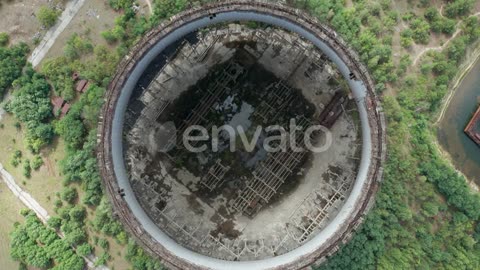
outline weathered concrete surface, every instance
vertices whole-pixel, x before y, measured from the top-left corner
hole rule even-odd
[[[110,196],[116,213],[133,235],[137,237],[147,250],[161,257],[167,265],[182,269],[297,269],[308,266],[318,260],[323,260],[338,250],[338,245],[351,237],[351,232],[358,227],[366,211],[372,206],[375,193],[383,171],[382,166],[386,153],[384,117],[374,93],[374,83],[354,52],[349,49],[334,31],[320,24],[317,20],[310,18],[299,11],[270,3],[238,1],[230,1],[207,5],[190,10],[174,17],[168,22],[147,34],[142,41],[133,48],[131,54],[124,59],[119,67],[119,71],[110,85],[99,128],[99,163],[105,185]],[[148,217],[136,200],[126,176],[122,150],[122,139],[123,117],[132,90],[148,63],[167,46],[191,31],[212,24],[235,20],[251,20],[272,24],[297,33],[308,39],[330,56],[348,82],[358,106],[362,125],[363,148],[360,169],[350,197],[335,219],[320,233],[313,239],[297,249],[277,257],[257,261],[231,262],[215,259],[195,253],[180,246],[161,231],[155,225]],[[119,196],[119,189],[125,190],[126,197]]]
[[[184,247],[207,256],[230,261],[244,261],[264,259],[289,252],[311,239],[337,215],[355,179],[358,160],[352,158],[362,145],[357,140],[358,121],[353,121],[349,112],[345,112],[331,131],[334,142],[327,151],[310,155],[308,164],[302,164],[293,185],[277,194],[278,199],[264,208],[253,218],[246,217],[232,206],[238,198],[236,192],[243,189],[243,183],[229,178],[228,184],[216,188],[216,194],[199,195],[198,191],[200,178],[191,174],[188,167],[173,169],[174,165],[168,157],[157,157],[157,141],[151,139],[157,130],[158,109],[163,109],[165,104],[171,104],[202,76],[216,64],[231,60],[236,50],[250,53],[251,61],[255,61],[288,85],[294,85],[312,105],[319,117],[336,91],[342,91],[345,82],[329,85],[329,80],[335,81],[343,79],[330,61],[314,46],[292,33],[277,28],[251,29],[243,25],[231,24],[226,27],[216,28],[205,34],[198,33],[198,43],[179,47],[175,57],[162,67],[153,80],[137,98],[131,100],[125,118],[130,119],[124,131],[125,156],[130,183],[137,198],[145,211],[160,229]],[[160,113],[164,119],[168,119],[172,109]],[[251,103],[251,107],[254,112],[260,103]],[[209,52],[200,61],[199,56],[205,51]],[[247,46],[242,50],[232,44]],[[320,207],[324,199],[330,202]],[[237,81],[241,89],[245,85]],[[248,46],[244,42],[257,45]],[[310,70],[310,75],[306,75],[306,70]]]

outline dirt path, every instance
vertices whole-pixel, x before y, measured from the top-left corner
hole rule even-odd
[[[151,1],[149,0],[145,0],[149,8],[150,14],[153,14],[153,9],[151,3]]]
[[[82,6],[86,0],[73,0],[68,2],[56,25],[49,29],[40,43],[34,50],[32,54],[28,60],[31,62],[33,67],[36,67],[43,59],[49,50],[53,45],[56,39],[64,30]]]
[[[432,47],[427,47],[421,50],[419,53],[415,58],[413,62],[413,66],[415,66],[424,54],[428,52],[429,51],[441,51],[447,47],[451,40],[453,40],[461,31],[461,29],[459,27],[463,21],[459,21],[456,26],[457,30],[455,32],[442,46]],[[478,16],[480,15],[480,11],[476,13],[471,15],[472,16]],[[440,13],[442,17],[444,16]]]
[[[50,217],[48,214],[47,210],[42,207],[31,195],[20,188],[15,182],[12,176],[5,170],[0,163],[0,178],[6,183],[8,187],[17,198],[30,209],[33,210],[42,221],[45,224]]]
[[[43,208],[28,192],[24,191],[21,187],[17,185],[12,175],[7,172],[4,168],[2,164],[0,164],[0,177],[6,184],[10,190],[24,205],[30,209],[35,212],[39,219],[45,224],[50,217],[46,209]],[[109,270],[106,266],[95,267],[94,261],[98,259],[92,255],[93,256],[84,257],[89,269],[102,270]],[[64,238],[64,236],[61,232],[57,234],[62,238]]]
[[[457,29],[454,34],[441,46],[433,47],[427,47],[421,50],[417,56],[415,58],[413,62],[413,66],[415,66],[424,54],[428,52],[429,51],[441,51],[446,48],[451,41],[452,40],[461,32],[461,29]],[[461,21],[455,26],[458,28],[461,23]]]

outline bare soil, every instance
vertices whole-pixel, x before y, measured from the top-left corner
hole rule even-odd
[[[9,0],[0,2],[0,32],[7,32],[10,36],[10,42],[13,44],[20,42],[24,42],[33,45],[33,39],[36,35],[40,38],[42,37],[45,31],[40,25],[35,15],[36,12],[41,6],[49,4],[47,0]]]
[[[64,48],[68,39],[75,33],[87,38],[95,45],[108,45],[104,38],[101,35],[102,32],[113,28],[114,24],[115,18],[121,14],[121,13],[115,11],[108,5],[108,1],[98,0],[87,0],[63,32],[59,35],[54,44],[46,55],[44,59],[54,58],[64,55]]]

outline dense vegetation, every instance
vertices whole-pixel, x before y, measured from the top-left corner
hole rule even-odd
[[[348,8],[343,1],[298,0],[293,3],[333,26],[356,50],[375,78],[379,95],[388,88],[396,89],[396,96],[383,96],[383,102],[388,122],[388,159],[383,183],[377,196],[376,205],[352,240],[326,263],[321,269],[405,269],[418,268],[475,269],[480,267],[480,225],[480,198],[471,192],[464,179],[440,158],[432,142],[433,138],[431,123],[466,51],[480,36],[480,25],[477,17],[468,17],[475,1],[469,0],[445,1],[442,14],[426,0],[410,5],[414,11],[403,12],[394,8],[392,0],[371,1],[357,0]],[[94,45],[83,36],[75,34],[68,40],[64,56],[46,61],[42,66],[42,75],[28,68],[22,73],[28,48],[23,44],[4,49],[0,44],[0,95],[14,82],[13,99],[7,107],[26,126],[27,143],[32,151],[37,151],[51,140],[54,132],[66,142],[66,158],[61,161],[65,188],[58,194],[54,202],[58,216],[52,217],[45,228],[32,214],[26,214],[26,224],[17,226],[12,234],[12,257],[28,265],[43,268],[64,263],[71,262],[65,269],[76,269],[80,266],[79,257],[69,247],[74,245],[78,254],[83,256],[96,251],[100,264],[109,261],[108,243],[105,239],[88,235],[90,230],[114,237],[117,242],[127,246],[126,257],[135,269],[160,269],[160,263],[148,257],[142,249],[136,246],[114,219],[109,205],[102,191],[95,153],[97,117],[103,100],[102,96],[119,60],[144,33],[165,18],[187,8],[187,0],[154,0],[154,14],[150,17],[136,14],[133,0],[109,0],[110,6],[121,13],[113,28],[101,34],[115,49]],[[443,52],[428,52],[416,70],[408,53],[394,59],[392,46],[399,23],[407,27],[399,34],[400,44],[409,49],[415,44],[430,43],[432,33],[450,36],[457,31],[461,31]],[[63,119],[53,121],[47,100],[52,91],[70,101],[75,101],[69,113]],[[77,100],[72,77],[73,72],[91,81],[88,91]],[[37,160],[24,161],[26,173],[31,168],[35,169]],[[87,222],[86,208],[94,210],[93,217]],[[21,152],[16,152],[13,159],[19,164],[22,158]],[[66,238],[60,241],[54,230],[62,231]],[[47,253],[55,247],[55,253]],[[96,246],[103,250],[100,254]]]
[[[49,122],[54,128],[55,133],[64,139],[66,146],[66,157],[61,162],[62,171],[65,177],[65,188],[58,194],[55,203],[55,212],[59,215],[49,220],[48,225],[65,234],[64,242],[76,247],[80,254],[85,255],[95,251],[91,244],[99,245],[103,250],[98,259],[97,264],[107,263],[110,258],[108,251],[108,242],[104,239],[89,236],[87,232],[88,227],[107,236],[113,236],[121,245],[127,245],[126,258],[131,261],[135,269],[161,269],[160,264],[148,256],[130,240],[120,224],[113,219],[111,208],[104,197],[95,153],[96,141],[96,129],[98,114],[103,102],[104,88],[109,82],[119,60],[126,52],[128,47],[151,26],[146,24],[146,18],[135,16],[132,1],[118,2],[117,9],[121,8],[125,12],[116,21],[117,26],[112,31],[118,37],[114,43],[118,43],[116,51],[103,46],[95,46],[87,39],[77,34],[73,34],[67,41],[63,56],[47,60],[42,66],[42,72],[53,87],[53,92],[69,101],[75,100],[76,96],[72,75],[75,71],[81,78],[89,80],[90,86],[71,107],[67,115],[59,120]],[[79,205],[95,208],[95,215],[88,225],[85,219],[85,209]],[[83,194],[80,198],[77,190],[78,186],[83,189]],[[122,35],[115,33],[115,29],[125,31]],[[19,114],[18,118],[23,123],[27,122]]]
[[[372,30],[371,18],[376,17],[382,21],[395,17],[388,8],[381,12],[377,11],[375,6],[366,6],[363,1],[357,1],[352,9],[359,14],[364,29],[357,32],[352,26],[336,27],[357,49],[379,83],[386,82],[394,85],[399,89],[397,99],[390,97],[384,97],[384,106],[388,120],[388,159],[385,170],[384,181],[378,194],[375,207],[353,239],[325,264],[320,269],[405,269],[418,268],[475,269],[480,266],[477,223],[480,217],[480,199],[478,195],[471,192],[464,179],[441,159],[432,142],[433,136],[430,130],[430,120],[435,114],[448,88],[449,83],[457,73],[457,66],[464,56],[466,48],[480,37],[480,25],[476,17],[465,18],[461,26],[461,35],[457,37],[449,44],[444,52],[430,52],[420,66],[422,73],[405,73],[406,67],[411,64],[407,56],[400,61],[395,75],[387,75],[391,68],[391,52],[393,29],[388,29],[388,24],[384,24],[384,31]],[[419,14],[408,14],[401,19],[410,22],[409,27],[401,35],[403,44],[424,43],[429,41],[430,30],[447,34],[454,32],[456,23],[428,9],[425,12],[426,23]],[[472,5],[464,1],[454,1],[447,4],[447,11],[454,6]],[[308,1],[313,5],[323,6],[325,3],[318,1]],[[335,14],[344,12],[345,8],[341,5]],[[309,10],[324,10],[316,6],[312,6]],[[377,90],[382,91],[385,85],[378,85]],[[455,13],[464,15],[469,12],[459,11]],[[365,13],[369,14],[364,22],[362,17]],[[330,23],[335,25],[334,19],[327,19]],[[326,13],[321,12],[317,17],[321,18]],[[356,32],[358,36],[352,36],[352,32]]]
[[[54,202],[56,215],[47,222],[49,227],[63,233],[65,238],[57,241],[70,248],[56,250],[62,259],[72,253],[71,246],[76,247],[77,253],[84,256],[96,251],[93,245],[98,245],[103,251],[98,253],[97,265],[108,263],[111,257],[108,253],[109,245],[107,239],[89,235],[86,230],[91,229],[104,235],[113,237],[119,243],[126,246],[126,257],[136,269],[161,269],[160,264],[148,256],[130,240],[120,224],[113,219],[111,209],[104,197],[95,154],[97,117],[103,102],[103,95],[118,62],[127,50],[127,44],[130,44],[147,29],[138,30],[132,1],[128,1],[127,16],[122,15],[117,21],[125,23],[129,39],[122,40],[115,51],[103,46],[95,46],[86,38],[75,33],[68,39],[64,51],[64,56],[47,60],[41,67],[42,75],[29,67],[25,67],[25,55],[28,49],[25,45],[4,49],[0,47],[0,53],[8,54],[5,58],[20,55],[18,67],[5,84],[5,89],[12,85],[13,98],[5,106],[22,124],[28,137],[26,144],[32,152],[37,152],[52,140],[55,134],[61,136],[66,146],[66,157],[61,162],[62,171],[65,177],[64,188],[57,196]],[[28,214],[25,225],[16,228],[12,235],[12,242],[16,243],[12,251],[12,257],[26,265],[43,268],[78,269],[84,267],[81,259],[82,266],[64,266],[58,264],[57,257],[45,256],[41,252],[39,262],[26,257],[17,255],[18,251],[34,254],[38,253],[39,248],[32,245],[21,245],[19,232],[25,227],[35,225],[40,230],[56,233],[45,227],[32,216]],[[66,116],[58,120],[54,119],[50,102],[50,95],[61,95],[66,101],[74,102]],[[41,158],[36,156],[32,161],[22,159],[21,151],[16,151],[11,162],[16,166],[23,162],[24,176],[28,176],[41,165]],[[77,99],[78,95],[74,90],[74,80],[72,76],[75,71],[83,79],[90,80],[89,88]],[[85,206],[95,209],[91,222],[87,224]],[[17,67],[7,63],[0,65],[0,76],[3,69]],[[78,188],[84,189],[81,197]],[[45,242],[34,241],[41,245]]]
[[[85,266],[84,260],[74,252],[67,242],[59,238],[54,229],[46,227],[41,223],[35,215],[29,211],[24,212],[26,220],[24,224],[17,224],[14,230],[11,234],[11,254],[13,258],[19,261],[23,264],[31,266],[40,269],[53,268],[59,270],[83,270]]]
[[[0,47],[4,47],[8,45],[9,41],[9,35],[6,33],[2,32],[1,34],[0,32]]]
[[[6,104],[5,109],[14,114],[16,118],[22,122],[26,128],[26,145],[31,151],[36,153],[44,146],[50,143],[53,138],[53,127],[50,122],[52,115],[52,107],[50,101],[50,86],[44,76],[34,71],[31,67],[27,67],[23,75],[13,83],[14,88],[13,97],[10,102]]]
[[[26,56],[29,51],[28,45],[24,44],[20,44],[7,48],[0,45],[0,97],[2,97],[4,93],[11,85],[13,81],[20,77],[22,73],[22,69],[26,63]],[[6,46],[6,42],[4,38],[4,42]]]

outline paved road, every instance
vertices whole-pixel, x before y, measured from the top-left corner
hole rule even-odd
[[[16,183],[11,175],[3,168],[2,164],[0,164],[0,178],[6,183],[8,187],[17,198],[30,209],[34,211],[38,217],[42,220],[45,224],[50,217],[48,214],[47,210],[42,207],[31,195],[20,188]]]
[[[58,36],[62,33],[81,7],[84,5],[85,0],[72,0],[67,3],[65,9],[61,15],[56,25],[49,29],[38,46],[34,50],[28,61],[31,62],[33,67],[36,67],[43,59],[53,45]]]

